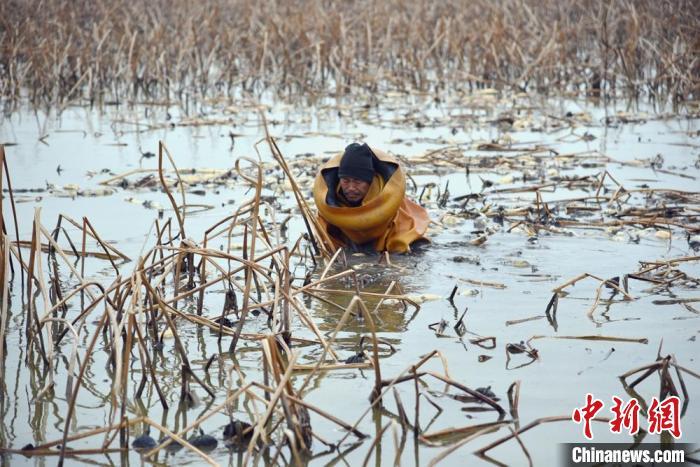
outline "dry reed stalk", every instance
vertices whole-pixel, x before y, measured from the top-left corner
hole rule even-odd
[[[436,465],[449,455],[461,447],[475,439],[481,436],[498,430],[499,427],[486,427],[468,436],[442,452],[437,456],[430,461],[429,467],[432,467]]]
[[[101,252],[83,251],[85,252],[74,251],[72,250],[68,253],[78,257],[91,257],[106,260],[110,260],[114,258],[112,255]],[[11,241],[13,245],[21,248],[32,248],[32,244],[31,241],[21,240],[19,242],[15,241]],[[41,251],[49,254],[52,250],[51,244],[43,243],[40,246]]]
[[[158,172],[161,185],[167,196],[174,210],[178,223],[181,240],[186,238],[184,226],[185,210],[183,209],[181,214],[180,209],[174,199],[164,178],[163,171],[163,153],[165,153],[174,169],[176,173],[181,191],[183,207],[186,205],[183,185],[177,168],[169,152],[162,141],[159,141],[158,162]]]
[[[207,243],[211,232],[221,225],[227,222],[231,222],[231,229],[236,222],[240,208],[235,214],[227,217],[218,222],[205,231],[202,246],[203,249],[207,250]],[[197,305],[197,313],[201,315],[203,306],[205,289],[204,285],[200,285],[200,292]],[[200,268],[200,280],[203,284],[206,280],[206,267],[207,261],[202,261]],[[230,248],[226,251],[230,254]],[[211,237],[216,238],[216,234]]]
[[[558,339],[567,339],[590,340],[599,341],[622,342],[637,343],[644,344],[648,344],[648,338],[633,338],[623,337],[609,336],[593,335],[571,336],[554,336],[536,335],[530,338],[528,342],[535,339],[547,338]]]
[[[600,282],[599,286],[596,290],[596,294],[593,303],[587,312],[588,317],[591,318],[599,302],[600,295],[603,286],[609,287],[622,294],[625,298],[625,300],[634,300],[634,298],[612,281],[603,279],[588,273],[583,273],[567,281],[563,284],[551,290],[556,294],[557,294],[566,288],[585,278],[592,278]]]
[[[370,435],[365,434],[329,413],[292,395],[286,395],[287,398],[295,403],[305,407],[308,409],[313,411],[326,418],[339,426],[345,430],[350,432],[357,437],[361,439],[368,437]]]
[[[292,384],[288,381],[282,394],[281,403],[287,424],[287,429],[284,431],[294,434],[290,441],[290,445],[295,455],[295,459],[299,459],[296,451],[301,449],[301,452],[310,452],[312,437],[312,431],[307,409],[303,406],[298,406],[289,400],[289,396],[295,394]],[[275,340],[272,336],[269,336],[263,343],[263,350],[268,362],[268,367],[272,369],[275,380],[279,382],[285,370],[285,365],[281,358],[280,347],[284,349],[285,354],[289,355],[291,351],[285,344],[283,338],[279,342],[280,346],[278,347]]]
[[[565,415],[563,416],[552,416],[539,418],[519,429],[511,432],[511,434],[490,443],[474,452],[478,456],[484,458],[489,457],[485,454],[492,449],[512,439],[533,428],[543,424],[566,421],[571,421],[571,415]],[[609,423],[610,419],[606,417],[592,417],[591,421]]]
[[[116,265],[112,259],[112,257],[107,250],[106,243],[102,241],[95,230],[87,217],[84,217],[84,221],[85,225],[89,228],[92,235],[97,241],[98,243],[103,249],[112,266],[115,270],[118,276],[120,275],[119,271]],[[125,255],[119,254],[120,257],[125,260],[130,260]]]
[[[511,417],[513,418],[516,428],[519,428],[519,422],[518,409],[519,405],[520,389],[521,381],[517,380],[508,388],[507,392],[510,410]]]
[[[330,259],[327,261],[325,266],[320,276],[319,275],[319,280],[324,280],[326,276],[337,259],[344,253],[342,249],[337,249]]]
[[[72,386],[72,382],[76,361],[77,363],[78,346],[80,337],[78,331],[65,319],[57,317],[44,319],[42,321],[42,325],[46,322],[58,322],[64,324],[66,330],[71,332],[73,336],[73,343],[70,354],[68,368],[68,379],[66,393],[70,394]],[[46,386],[46,390],[50,389],[53,385],[53,376],[51,375],[48,379]],[[45,390],[38,394],[43,395]]]
[[[0,264],[2,265],[2,269],[0,272],[0,283],[5,285],[6,278],[10,278],[12,273],[9,269],[9,261],[8,263],[8,267],[4,267],[6,263],[5,259],[10,259],[9,242],[5,240],[9,237],[5,221],[3,208],[4,202],[3,204],[0,199],[0,222],[2,222],[2,227],[0,230]],[[4,145],[0,145],[0,193],[3,192],[3,167],[5,156],[4,149]],[[0,362],[3,362],[1,357],[2,353],[1,346],[4,336],[0,335]],[[2,299],[5,300],[5,293],[3,290]]]
[[[4,145],[0,144],[0,157],[2,165],[0,168],[0,188],[2,185],[2,176],[3,174],[7,182],[14,227],[15,231],[15,239],[18,244],[19,242],[19,233],[15,203],[7,161]],[[23,262],[21,252],[18,248],[17,254],[20,265],[21,288],[24,289],[24,275],[25,269],[23,266]],[[0,208],[0,213],[2,213],[1,219],[4,227],[3,234],[8,235],[3,208]]]
[[[517,442],[521,448],[528,461],[528,465],[529,467],[533,467],[533,464],[531,456],[529,452],[516,431],[510,426],[508,426],[509,429],[514,438]]]
[[[90,282],[85,282],[70,291],[65,295],[48,310],[48,314],[52,314],[59,309],[64,308],[73,297],[88,287],[96,287],[100,290],[104,292],[104,289],[100,283],[93,281],[88,281]],[[98,297],[93,297],[93,301],[90,305],[96,305],[103,299],[110,299],[103,294],[102,296]]]
[[[92,237],[103,249],[110,251],[120,258],[125,261],[131,261],[131,259],[112,245],[109,244],[102,241],[95,230],[89,222],[91,222],[87,218],[83,218],[83,223],[81,224],[77,222],[72,218],[64,214],[59,214],[59,220],[64,219],[72,224],[77,228],[85,235]],[[100,257],[102,259],[109,259],[111,262],[112,255],[105,251],[105,255]],[[88,223],[90,228],[88,232],[86,229]],[[96,253],[91,254],[96,256]]]
[[[104,455],[112,453],[124,453],[129,450],[126,448],[98,448],[94,449],[73,449],[63,457],[73,458],[80,455],[98,455],[102,454]],[[38,456],[61,456],[61,452],[57,451],[44,449],[45,450],[33,449],[29,450],[21,449],[0,448],[0,452],[19,454],[29,457]]]
[[[334,281],[341,278],[355,274],[354,270],[345,270],[341,272],[331,276],[327,276],[315,281],[309,283],[295,290],[294,295],[310,290],[317,292],[323,292],[353,294],[354,296],[355,292],[354,291],[342,290],[330,289],[316,288],[321,284]]]
[[[154,365],[147,350],[144,339],[139,326],[138,322],[134,327],[138,336],[137,342],[139,346],[140,356],[151,375],[151,379],[153,383],[164,411],[169,409],[166,398],[162,391],[156,374]],[[136,392],[136,397],[140,399],[141,392],[144,386],[143,384]],[[145,374],[144,376],[144,384],[145,382]]]
[[[255,193],[251,217],[251,231],[250,253],[246,252],[244,244],[244,260],[246,255],[249,255],[251,262],[255,263],[255,245],[257,237],[259,209],[262,186],[262,170],[259,164],[250,159],[246,159],[257,169],[257,177],[255,181]],[[249,265],[245,270],[245,288],[243,292],[243,306],[236,330],[229,347],[230,354],[234,352],[246,318],[248,313],[248,307],[250,299],[251,286],[251,282],[254,272]],[[236,161],[236,169],[240,171],[239,161]],[[244,234],[244,241],[247,241],[248,236]],[[279,289],[276,289],[276,295]]]
[[[354,296],[350,303],[349,303],[334,330],[329,337],[321,355],[315,364],[310,368],[310,372],[302,383],[298,391],[299,393],[303,393],[304,390],[311,381],[313,377],[324,365],[327,353],[330,351],[338,333],[345,325],[355,308],[357,303],[361,300],[358,296]],[[328,368],[336,368],[339,366],[331,366]],[[356,428],[356,425],[352,428]]]
[[[98,288],[102,294],[92,301],[88,306],[84,307],[77,317],[74,318],[70,323],[73,327],[80,321],[82,326],[86,318],[99,304],[103,300],[113,308],[117,309],[112,300],[108,297],[107,293],[116,289],[120,283],[119,281],[115,281],[107,291],[98,282],[87,283],[75,290],[75,292],[83,292],[83,290],[89,286],[93,286]],[[56,341],[56,345],[59,345],[68,329],[61,332]]]
[[[46,239],[49,243],[53,251],[59,254],[71,271],[74,276],[79,280],[82,286],[84,286],[86,283],[83,272],[78,272],[73,265],[68,259],[66,254],[63,250],[55,241],[50,233],[46,229],[42,224],[38,224],[38,229],[41,234],[43,234]],[[87,287],[82,287],[89,296],[93,301],[95,298]]]
[[[0,374],[4,375],[5,361],[4,355],[5,343],[5,332],[8,315],[9,301],[10,299],[8,294],[9,280],[3,280],[2,285],[2,294],[0,297],[1,302],[0,307]],[[4,246],[2,260],[2,269],[4,275],[9,275],[9,270],[10,254],[9,247],[10,243],[9,236],[3,234],[0,238]]]
[[[392,291],[398,283],[396,281],[392,281],[389,285],[385,291],[383,295],[390,295]],[[383,296],[377,303],[373,310],[372,309],[372,314],[376,314],[377,313],[380,306],[381,306],[385,299]]]
[[[224,280],[228,280],[231,284],[236,285],[243,293],[245,290],[245,286],[241,286],[235,281],[230,281],[230,278],[239,272],[244,271],[248,268],[261,275],[268,271],[257,263],[285,249],[284,245],[279,247],[259,256],[255,262],[239,257],[214,250],[208,249],[192,248],[182,249],[184,248],[173,249],[173,251],[185,252],[189,254],[199,254],[208,262],[220,271],[221,275],[215,279],[180,294],[175,294],[175,296],[166,300],[165,303],[170,303],[192,295],[213,285]],[[212,261],[212,258],[227,259],[233,261],[240,262],[242,265],[235,269],[229,271],[225,271],[216,263]],[[164,274],[159,282],[160,283],[166,279]],[[162,247],[163,250],[170,250],[170,248]]]
[[[700,379],[700,374],[684,367],[674,362],[672,362],[672,366],[673,366],[679,370],[684,372],[698,379]]]
[[[397,389],[395,385],[392,389],[392,391],[397,409],[399,419],[401,423],[402,431],[405,432],[407,427],[415,427],[410,422],[406,413],[404,406]]]
[[[364,363],[331,363],[318,365],[314,364],[305,365],[303,364],[297,364],[293,367],[296,372],[310,372],[315,373],[320,371],[324,372],[327,371],[357,369],[366,369],[375,368],[373,363],[371,360]]]
[[[60,449],[60,455],[58,465],[62,467],[66,451],[67,440],[69,433],[69,429],[77,399],[77,396],[90,359],[88,357],[92,352],[103,327],[106,325],[109,315],[107,309],[103,314],[98,325],[94,331],[92,338],[86,350],[86,358],[83,359],[75,387],[68,402],[68,408],[63,429],[63,436]]]
[[[291,304],[302,322],[312,331],[318,340],[334,361],[337,361],[337,355],[323,337],[320,331],[308,313],[303,304],[298,302],[295,298],[290,296],[288,292],[284,292],[284,296],[288,303]]]
[[[326,258],[330,258],[336,249],[331,239],[319,223],[302,194],[298,185],[274,139],[270,135],[266,119],[264,113],[260,112],[261,118],[266,137],[271,153],[282,169],[289,180],[294,195],[301,213],[310,239],[314,248],[316,255],[323,254]]]
[[[440,356],[444,366],[445,362],[444,358],[437,349],[422,357],[418,362],[407,367],[390,381],[384,381],[381,383],[384,388],[377,398],[374,399],[352,426],[353,429],[356,429],[367,414],[381,401],[381,397],[387,392],[396,384],[400,382],[415,378],[417,377],[415,371],[428,361],[435,356]],[[341,445],[350,433],[348,431],[336,444]],[[405,376],[407,372],[412,372],[413,375]],[[444,368],[446,374],[448,374],[446,365]]]
[[[371,333],[373,357],[373,367],[375,375],[375,381],[373,390],[370,396],[370,401],[373,402],[378,401],[381,405],[381,385],[382,387],[381,371],[379,361],[378,342],[376,334],[376,328],[370,312],[369,312],[361,298],[362,297],[357,296],[357,302],[363,314]]]
[[[244,464],[248,464],[253,448],[256,444],[258,439],[261,437],[264,443],[267,439],[267,433],[265,426],[273,412],[277,403],[281,398],[287,384],[291,378],[293,367],[298,357],[298,352],[292,352],[289,356],[289,362],[285,371],[280,377],[278,384],[267,405],[267,409],[261,418],[260,417],[255,425],[251,441],[249,443],[244,460]],[[267,341],[263,341],[264,346]]]
[[[67,437],[67,441],[75,441],[103,433],[107,433],[113,430],[121,428],[124,426],[132,426],[143,422],[144,417],[138,417],[128,420],[124,420],[117,424],[88,430],[71,436]],[[63,442],[63,438],[38,445],[33,449],[42,450],[47,450],[53,447],[61,445]]]
[[[416,372],[416,368],[412,366],[411,371],[414,377],[415,404],[414,411],[414,438],[416,438],[420,435],[422,430],[420,424],[420,392],[418,384],[418,378]]]
[[[429,433],[424,433],[420,435],[418,439],[423,443],[433,446],[442,446],[453,443],[465,436],[470,436],[475,433],[490,428],[498,428],[513,422],[505,419],[500,421],[483,423],[465,426],[463,427],[452,427]]]
[[[379,444],[385,432],[391,424],[391,420],[378,431],[373,441],[370,446],[362,464],[363,467],[366,467],[368,464],[372,453]]]
[[[458,281],[481,287],[488,287],[498,289],[506,289],[507,287],[506,285],[501,283],[484,281],[458,277],[456,278]]]
[[[447,377],[430,371],[427,371],[422,373],[433,377],[459,389],[482,402],[490,406],[499,413],[499,417],[502,418],[505,416],[505,410],[496,402],[489,397],[486,396],[477,391],[471,389]]]
[[[179,354],[185,368],[189,375],[193,377],[202,388],[213,398],[215,398],[215,394],[212,389],[207,386],[192,370],[190,365],[185,346],[183,345],[176,328],[170,316],[169,310],[161,299],[157,291],[152,288],[142,273],[142,282],[145,286],[155,305],[159,308],[175,340],[175,347]]]
[[[676,361],[674,355],[668,355],[662,358],[660,355],[661,346],[660,345],[656,361],[652,363],[630,370],[619,377],[625,390],[639,400],[646,410],[646,405],[641,397],[633,392],[635,387],[655,372],[659,373],[660,390],[659,399],[665,399],[668,394],[681,397],[669,372],[669,366],[674,366],[677,378],[680,385],[684,401],[684,405],[682,411],[685,412],[689,402],[689,394],[681,373],[685,369],[679,366]],[[627,378],[642,371],[645,371],[631,383],[627,383]],[[696,378],[700,378],[700,375],[693,372],[687,372]]]
[[[37,207],[35,210],[32,229],[32,246],[29,263],[27,291],[28,315],[26,331],[29,351],[27,358],[31,360],[31,352],[34,347],[32,344],[35,338],[38,340],[38,346],[44,364],[48,366],[51,363],[47,356],[42,329],[36,306],[36,302],[32,293],[32,287],[35,282],[39,291],[38,292],[42,294],[45,304],[47,299],[43,283],[43,274],[40,274],[41,270],[41,256],[37,250],[40,242],[39,212],[41,208]]]

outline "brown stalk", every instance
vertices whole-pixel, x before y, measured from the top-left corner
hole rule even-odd
[[[95,239],[99,242],[98,243],[103,249],[113,268],[114,268],[118,277],[120,275],[119,271],[117,267],[112,259],[112,256],[108,252],[104,242],[100,238],[92,226],[87,217],[84,217],[85,224],[90,230]],[[124,258],[127,259],[129,258]]]
[[[543,424],[565,421],[571,421],[571,415],[566,415],[564,416],[552,416],[539,418],[519,429],[511,432],[511,434],[497,440],[475,451],[476,455],[483,458],[487,457],[486,453],[492,449],[512,439],[533,428]],[[600,422],[609,423],[611,419],[604,417],[595,417],[590,420]]]
[[[62,467],[64,458],[66,453],[66,445],[69,432],[70,422],[71,422],[79,390],[82,384],[82,381],[90,359],[85,357],[81,365],[75,388],[68,403],[68,407],[63,430],[63,436],[60,449],[60,455],[58,465]],[[105,310],[96,329],[93,332],[93,336],[86,350],[86,356],[89,356],[92,352],[103,327],[107,324],[108,312]]]
[[[561,339],[572,339],[587,340],[602,341],[625,342],[647,344],[649,339],[645,338],[633,338],[610,336],[591,335],[573,336],[552,336],[536,335],[530,338],[528,342],[532,340],[544,338]]]
[[[486,428],[496,428],[510,423],[512,421],[502,420],[500,421],[483,423],[456,428],[452,427],[429,433],[422,434],[418,439],[422,442],[434,446],[439,446],[453,443],[464,436],[469,436]]]
[[[379,444],[386,430],[388,429],[392,422],[390,421],[379,430],[373,441],[370,446],[362,464],[363,467],[366,467],[368,463],[372,453]]]
[[[3,280],[0,299],[2,302],[0,305],[0,374],[5,374],[4,370],[5,362],[4,356],[5,342],[5,332],[8,314],[8,310],[10,298],[8,292],[9,280]],[[0,239],[2,242],[4,247],[2,259],[2,270],[5,275],[9,273],[10,252],[9,249],[10,241],[8,235],[3,235]]]
[[[0,158],[2,161],[2,166],[0,169],[4,168],[4,175],[7,182],[11,208],[13,217],[13,222],[15,230],[15,238],[17,243],[19,243],[19,234],[16,210],[15,202],[10,177],[5,150],[5,146],[0,144]],[[24,271],[20,266],[20,271],[22,290],[24,287]],[[4,226],[5,224],[4,211],[0,207],[1,218]],[[23,263],[22,258],[21,251],[18,251],[20,265]],[[2,173],[0,173],[0,189],[2,186]]]
[[[519,419],[518,412],[521,380],[518,380],[511,384],[507,392],[510,409],[510,413],[516,425],[516,428],[519,428]]]
[[[274,410],[277,403],[280,399],[289,380],[290,380],[294,364],[298,356],[298,352],[292,352],[289,358],[289,363],[284,374],[280,376],[280,380],[275,391],[271,396],[265,414],[258,420],[246,453],[244,464],[248,462],[253,448],[256,444],[260,436],[262,436],[264,441],[266,434],[264,427],[268,421]]]
[[[274,140],[270,135],[265,115],[261,112],[261,117],[267,141],[273,156],[280,165],[291,184],[293,193],[303,217],[309,237],[312,243],[316,255],[322,253],[326,257],[331,257],[335,250],[332,240],[318,222],[312,212],[301,193],[301,191],[282,154]]]
[[[475,439],[481,436],[498,430],[501,425],[497,425],[495,426],[488,426],[479,430],[463,439],[458,442],[452,446],[442,452],[432,459],[428,465],[432,467],[436,465],[449,455],[461,447]]]
[[[38,223],[38,212],[35,212],[32,233],[32,248],[30,253],[27,290],[28,315],[26,332],[28,340],[31,344],[36,335],[38,339],[40,353],[45,365],[49,365],[49,359],[47,358],[43,335],[41,331],[41,325],[33,295],[31,294],[32,286],[35,281],[42,293],[43,291],[43,277],[35,273],[35,265],[41,272],[41,260],[40,255],[37,250],[40,243],[40,229]],[[27,347],[32,350],[32,344]]]
[[[252,212],[251,240],[249,257],[251,262],[255,262],[255,244],[257,237],[259,208],[260,204],[260,199],[262,187],[262,171],[260,166],[254,160],[246,159],[257,168],[257,177],[255,187],[255,194]],[[248,307],[250,299],[251,281],[254,271],[249,267],[245,269],[246,277],[245,288],[243,292],[243,306],[240,318],[236,330],[229,347],[229,352],[232,353],[235,351],[239,337],[242,332],[243,325],[248,313]],[[236,163],[237,170],[239,167],[239,160]],[[243,238],[247,241],[247,235]]]
[[[392,389],[399,416],[399,420],[401,421],[402,429],[404,433],[407,427],[413,427],[409,420],[397,389],[396,390],[396,386],[393,386]]]
[[[368,437],[369,435],[365,434],[329,413],[292,395],[286,395],[287,398],[295,403],[305,407],[308,409],[313,411],[326,418],[339,426],[345,430],[350,432],[356,436],[361,439]]]
[[[126,452],[127,448],[97,448],[95,449],[74,449],[69,451],[66,457],[73,458],[80,455],[95,455]],[[28,457],[39,456],[61,456],[61,452],[59,451],[44,449],[45,450],[34,449],[28,450],[18,449],[0,448],[0,452],[20,454]]]
[[[151,379],[156,389],[163,410],[168,410],[168,406],[167,401],[160,387],[153,363],[147,350],[143,336],[138,325],[134,326],[138,337],[137,342],[141,351],[142,358],[145,359],[144,363],[151,375]],[[141,391],[137,391],[136,397],[140,398]],[[145,374],[144,376],[144,382],[145,380]]]
[[[169,314],[169,312],[159,295],[150,285],[142,272],[142,281],[150,295],[154,300],[155,304],[160,308],[162,315],[165,319],[173,335],[175,342],[175,346],[188,372],[207,393],[213,398],[215,398],[215,394],[213,390],[206,385],[192,370],[187,356],[187,352],[179,337],[177,330]]]
[[[533,464],[531,456],[529,452],[525,446],[517,432],[510,426],[508,426],[509,429],[515,440],[517,441],[526,457],[527,458],[529,467],[533,467]]]
[[[83,236],[88,235],[92,237],[96,241],[105,249],[110,251],[115,255],[126,261],[130,261],[130,258],[124,254],[115,247],[109,243],[103,242],[96,233],[91,224],[89,231],[85,228],[89,222],[88,218],[83,218],[83,224],[79,223],[65,214],[61,214],[59,219],[64,219],[83,232]],[[102,259],[110,259],[114,256],[105,251],[106,255],[100,257]],[[96,255],[98,253],[92,253],[92,255]],[[72,250],[75,250],[74,246]]]
[[[65,439],[68,441],[75,441],[99,434],[108,432],[122,428],[125,424],[129,426],[135,425],[143,422],[143,417],[136,417],[136,418],[124,421],[124,420],[116,424],[105,427],[103,427],[92,429],[70,436]],[[48,450],[63,443],[63,438],[37,445],[34,449],[39,450]]]
[[[374,399],[369,406],[359,417],[357,421],[353,425],[353,429],[356,429],[359,424],[364,418],[380,401],[382,396],[392,388],[395,384],[415,378],[420,377],[420,374],[415,375],[415,371],[436,355],[442,358],[441,354],[436,350],[434,350],[422,357],[418,362],[407,367],[394,378],[389,381],[385,381],[381,382],[382,386],[385,386],[378,398]],[[340,446],[350,433],[346,433],[337,444]],[[411,375],[405,376],[411,370]],[[445,366],[445,370],[447,374],[447,369]]]
[[[86,251],[82,253],[74,250],[72,245],[70,253],[77,257],[94,257],[92,258],[111,260],[114,256],[101,252],[96,252]],[[12,241],[12,244],[21,248],[32,248],[32,243],[29,241],[20,240],[19,242],[15,241]],[[48,253],[52,251],[52,248],[50,244],[42,243],[40,247],[41,251]]]
[[[179,174],[173,160],[162,141],[159,141],[158,164],[158,172],[161,185],[171,203],[178,222],[180,233],[180,238],[182,239],[186,238],[184,224],[185,211],[183,210],[181,214],[178,206],[164,178],[163,169],[163,153],[166,154],[171,164],[176,169],[177,176],[182,194],[183,202],[183,206],[185,205],[184,190]]]

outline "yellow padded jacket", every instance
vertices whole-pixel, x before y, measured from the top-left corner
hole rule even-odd
[[[405,196],[406,177],[397,160],[390,155],[373,148],[375,176],[365,197],[360,206],[350,207],[343,202],[339,186],[338,169],[342,154],[337,155],[329,160],[319,171],[315,179],[313,190],[314,198],[318,211],[318,221],[330,236],[336,247],[347,246],[351,242],[362,247],[372,242],[375,251],[404,252],[410,251],[410,244],[419,239],[423,239],[429,223],[429,218],[426,210]]]

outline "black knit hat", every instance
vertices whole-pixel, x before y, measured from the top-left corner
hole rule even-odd
[[[338,174],[339,178],[350,177],[364,181],[368,183],[372,182],[374,176],[373,153],[366,143],[361,145],[357,143],[352,143],[346,147],[343,155],[340,161]]]

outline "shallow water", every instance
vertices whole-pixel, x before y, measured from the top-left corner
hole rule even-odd
[[[670,241],[647,229],[565,229],[568,235],[543,232],[534,240],[519,229],[507,233],[509,222],[480,246],[470,245],[476,221],[462,218],[431,228],[432,244],[425,252],[409,256],[392,256],[393,268],[362,266],[378,258],[352,257],[351,262],[370,274],[368,290],[382,291],[395,279],[412,295],[429,294],[437,299],[423,302],[419,312],[389,304],[378,311],[377,335],[396,346],[396,354],[381,353],[382,378],[391,378],[435,348],[448,361],[451,378],[471,388],[490,386],[507,410],[507,387],[521,380],[519,412],[521,426],[539,417],[570,414],[591,393],[605,402],[606,417],[613,395],[629,399],[617,377],[635,367],[653,362],[663,340],[661,355],[673,354],[680,364],[697,372],[698,315],[680,305],[654,305],[653,300],[670,297],[645,292],[651,284],[630,281],[631,301],[602,302],[588,318],[598,283],[590,279],[577,283],[559,300],[556,329],[544,316],[553,288],[586,271],[604,279],[637,271],[640,262],[694,254],[680,229],[674,228]],[[308,109],[277,104],[267,111],[272,133],[288,160],[329,156],[356,139],[405,157],[418,189],[433,181],[441,190],[449,180],[450,199],[482,190],[482,179],[494,182],[494,189],[524,185],[520,174],[505,167],[476,170],[479,158],[519,156],[522,152],[476,150],[478,142],[512,142],[515,149],[543,145],[561,154],[591,152],[625,163],[643,160],[639,167],[612,162],[562,167],[553,159],[544,165],[566,176],[594,175],[605,169],[627,189],[647,186],[697,192],[700,154],[700,118],[659,113],[622,104],[602,107],[593,102],[557,101],[483,93],[435,103],[429,96],[389,96],[376,108],[330,101]],[[111,107],[101,110],[70,106],[59,116],[23,111],[1,121],[0,142],[18,144],[6,148],[17,204],[20,239],[29,239],[35,208],[40,206],[42,223],[51,230],[60,212],[78,220],[87,215],[99,234],[133,259],[154,244],[152,225],[161,206],[165,218],[172,215],[166,195],[159,190],[114,188],[111,196],[79,196],[74,188],[100,190],[99,181],[133,169],[157,169],[157,159],[141,153],[157,153],[159,139],[165,142],[182,174],[189,168],[231,168],[238,157],[256,157],[256,145],[264,135],[255,106],[212,103],[193,112],[198,120],[189,120],[177,106]],[[55,395],[35,399],[44,382],[37,369],[24,364],[24,320],[16,277],[7,334],[8,353],[3,370],[0,445],[14,448],[60,438],[66,409],[66,363],[71,349],[65,343],[58,355]],[[141,407],[133,397],[141,369],[131,369],[129,416],[145,415],[176,431],[206,412],[210,398],[194,385],[204,403],[179,412],[179,363],[172,341],[168,341],[156,364],[172,408],[164,413],[152,388],[145,390]],[[352,424],[367,407],[374,378],[372,370],[333,370],[314,377],[304,399]],[[190,187],[189,191],[205,189],[203,195],[187,193],[187,201],[211,208],[186,215],[187,236],[195,239],[252,195],[243,184],[233,181],[227,185]],[[80,397],[73,432],[107,425],[110,419],[108,397],[112,376],[105,371],[107,356],[98,349]],[[496,421],[495,412],[462,412],[463,404],[442,395],[444,385],[433,379],[424,391],[445,410],[431,422],[437,411],[422,399],[420,421],[425,432]],[[537,427],[521,436],[536,465],[552,464],[558,457],[558,443],[584,441],[581,427],[569,421]],[[399,445],[403,464],[425,465],[446,448],[415,444],[412,433],[389,427],[370,460],[376,465],[393,463]],[[215,334],[183,322],[178,327],[195,371],[201,370],[211,355],[219,351]],[[311,465],[343,462],[358,466],[369,452],[372,440],[323,455],[327,448],[315,441]],[[683,442],[700,442],[699,380],[685,376],[690,404],[682,420]],[[461,146],[469,159],[470,173],[453,166],[435,167],[417,161],[423,153],[448,146]],[[443,461],[445,465],[484,463],[471,453],[508,433],[506,427],[466,444]],[[238,464],[243,458],[224,447],[220,436],[228,417],[219,413],[201,426],[221,441],[210,455],[222,464]],[[256,379],[261,362],[257,344],[244,342],[235,356],[248,378]],[[324,333],[333,330],[343,312],[309,299],[315,322]],[[366,322],[351,322],[339,335],[343,358],[352,355],[359,337],[369,332]],[[216,406],[226,396],[228,359],[214,362],[207,381],[217,390]],[[512,466],[527,462],[515,441],[491,451],[493,458]],[[438,208],[435,190],[423,198],[434,221],[461,212],[457,201]],[[530,365],[527,356],[515,355],[507,366],[505,344],[529,340],[540,356]],[[87,260],[87,275],[109,285],[115,273],[107,261]],[[312,414],[313,431],[334,443],[345,434],[325,419]],[[508,206],[533,202],[533,192],[491,195],[488,200]],[[610,433],[606,424],[594,424],[595,441],[632,443],[632,436]],[[202,459],[184,450],[158,457],[160,462],[198,465]],[[205,301],[206,315],[219,315],[225,294],[220,289],[208,291]],[[368,414],[358,428],[373,437],[391,418]],[[647,339],[648,343],[557,339],[552,337],[591,335]],[[415,394],[412,382],[396,387],[412,421]],[[587,195],[583,190],[542,192],[545,203]],[[30,459],[17,454],[2,458],[13,465],[54,463],[52,457]],[[648,400],[659,392],[659,379],[654,374],[637,389]],[[475,335],[496,337],[496,348],[490,351],[468,342]],[[466,335],[460,339],[451,328],[466,307]],[[304,227],[297,214],[290,222],[289,238],[293,242]],[[447,337],[437,337],[428,325],[447,320]],[[99,447],[101,437],[70,443],[73,448]],[[304,350],[299,363],[314,363],[320,349]],[[119,462],[119,454],[89,456],[97,463]],[[700,275],[697,261],[679,266],[691,277]],[[697,289],[673,288],[680,298],[696,298]],[[663,155],[665,173],[649,168],[657,154]],[[505,289],[474,285],[461,279],[502,283]],[[515,125],[492,123],[506,112],[516,117]],[[293,204],[291,194],[278,197],[281,211]],[[252,408],[249,402],[237,404],[236,413],[244,417]],[[252,321],[251,330],[266,330],[263,316]],[[588,116],[556,127],[567,114]],[[386,394],[386,409],[397,412],[393,396]],[[118,265],[125,277],[136,264],[132,262]],[[643,120],[621,124],[618,114]],[[129,451],[128,462],[140,463],[139,453]],[[446,299],[456,284],[455,308]],[[441,371],[440,360],[433,360],[426,368]],[[639,234],[637,242],[628,242],[625,232]],[[270,161],[265,144],[260,145],[263,161]],[[309,336],[299,323],[292,331]],[[68,268],[61,265],[61,276],[69,280]],[[657,435],[647,435],[644,442],[659,440]],[[79,344],[84,353],[89,334]],[[159,128],[137,132],[147,124]],[[307,164],[312,172],[318,158]]]

